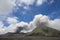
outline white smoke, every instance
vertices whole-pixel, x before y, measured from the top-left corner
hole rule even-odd
[[[30,23],[24,22],[22,21],[22,22],[20,22],[15,17],[12,17],[12,18],[8,17],[7,19],[9,19],[9,20],[6,21],[9,23],[9,21],[11,22],[10,25],[7,27],[4,26],[3,22],[0,22],[0,34],[5,34],[9,32],[11,33],[15,33],[17,30],[18,27],[22,27],[23,28],[20,32],[22,32],[22,33],[28,33],[28,32],[32,32],[36,27],[40,27],[40,26],[46,26],[60,31],[60,19],[54,19],[54,20],[50,20],[49,17],[45,15],[39,14],[35,16],[34,19]],[[9,18],[10,18],[10,19]],[[11,21],[10,20],[11,20]],[[14,20],[14,21],[13,21]],[[18,21],[18,22],[17,21]]]

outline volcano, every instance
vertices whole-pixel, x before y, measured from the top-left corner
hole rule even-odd
[[[30,33],[29,32],[28,36],[43,36],[54,37],[59,37],[60,35],[60,31],[57,30],[49,27],[43,26],[39,26],[41,27],[38,27]]]

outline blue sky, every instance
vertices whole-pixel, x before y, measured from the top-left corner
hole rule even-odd
[[[25,10],[22,5],[21,8],[19,5],[18,8],[19,8],[17,12],[13,12],[13,15],[19,18],[19,21],[23,21],[28,22],[32,21],[35,15],[40,14],[46,15],[50,16],[50,19],[60,18],[60,11],[59,13],[60,9],[60,0],[54,0],[54,2],[52,3],[49,2],[53,0],[48,0],[48,1],[44,3],[41,5],[38,6],[34,5],[37,3],[34,3],[34,4],[29,6],[30,9]],[[25,14],[22,13],[25,12]],[[53,15],[53,13],[54,13],[54,14]]]
[[[40,24],[44,24],[42,25],[53,28],[60,31],[60,0],[0,0],[0,34],[5,34],[9,32],[13,32],[12,33],[16,32],[16,31],[18,27],[22,27],[23,28],[21,32],[26,33],[33,31],[36,27],[38,27],[43,26]]]

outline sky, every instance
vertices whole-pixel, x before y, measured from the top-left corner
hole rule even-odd
[[[2,26],[0,27],[1,30],[0,31],[1,35],[2,33],[7,33],[7,32],[14,32],[17,27],[17,26],[20,26],[24,28],[26,28],[22,30],[22,32],[27,33],[27,32],[30,32],[33,30],[37,27],[37,25],[41,26],[39,24],[42,24],[42,23],[47,26],[55,29],[60,30],[60,23],[59,23],[60,22],[60,0],[0,0],[0,25]],[[4,31],[8,30],[7,32]],[[13,26],[16,26],[16,27],[13,27]],[[57,27],[56,25],[58,25]],[[10,29],[9,31],[8,29]],[[30,27],[33,26],[33,27]],[[40,21],[38,22],[38,21]],[[38,23],[40,23],[38,24]],[[27,26],[25,27],[25,26]],[[11,28],[13,28],[11,29]],[[35,23],[36,23],[36,24]],[[46,23],[46,24],[45,24]],[[3,31],[3,32],[2,32]]]
[[[19,18],[19,21],[25,21],[25,22],[29,22],[32,21],[35,15],[37,15],[37,14],[43,14],[44,15],[50,16],[50,19],[60,18],[60,6],[59,5],[60,5],[60,0],[45,0],[43,1],[41,0],[41,1],[39,0],[40,2],[36,4],[37,1],[34,1],[32,4],[25,4],[24,3],[21,5],[19,6],[19,3],[18,6],[15,6],[18,7],[17,12],[13,12],[13,15]],[[42,1],[42,2],[41,1]],[[41,2],[41,3],[40,3]],[[27,5],[27,6],[26,5]]]

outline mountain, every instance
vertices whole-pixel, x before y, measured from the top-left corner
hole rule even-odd
[[[31,36],[44,36],[53,37],[57,36],[56,37],[60,36],[60,31],[57,30],[49,27],[43,26],[39,26],[41,27],[38,27],[30,33],[26,35]]]
[[[6,34],[2,35],[0,35],[0,37],[19,37],[23,36],[21,37],[30,36],[40,36],[53,37],[60,37],[60,31],[57,30],[46,26],[42,26],[35,28],[32,32],[28,33],[20,33],[20,31],[24,28],[19,27],[19,29],[18,27],[15,33],[10,33],[10,32]]]

